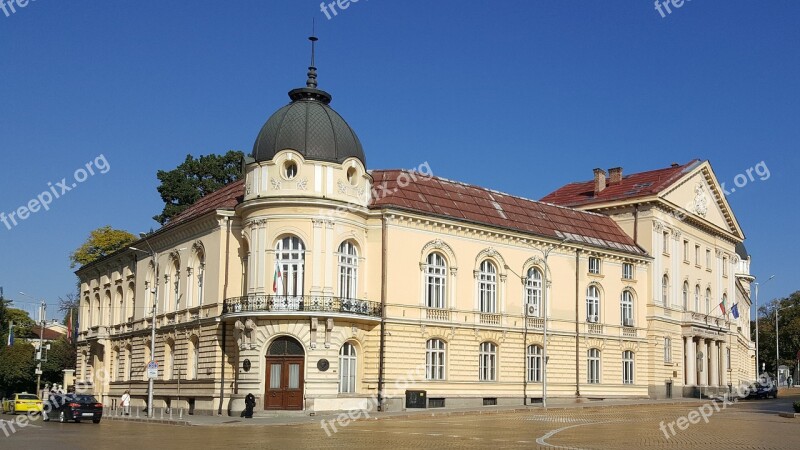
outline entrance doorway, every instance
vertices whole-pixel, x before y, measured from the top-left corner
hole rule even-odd
[[[304,350],[302,344],[290,337],[280,337],[273,341],[269,346],[266,357],[266,390],[264,406],[266,410],[303,410],[304,364]]]

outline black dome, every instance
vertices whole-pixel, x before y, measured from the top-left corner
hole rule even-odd
[[[252,156],[258,162],[271,160],[280,150],[291,149],[297,151],[310,160],[340,163],[351,157],[358,158],[366,168],[366,162],[362,146],[355,133],[340,115],[328,105],[332,98],[327,92],[316,89],[316,82],[305,88],[295,89],[289,92],[292,102],[276,111],[263,126],[254,144]]]

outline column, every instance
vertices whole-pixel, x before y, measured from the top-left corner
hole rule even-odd
[[[709,341],[708,345],[710,350],[709,354],[710,360],[710,376],[709,385],[713,387],[717,387],[719,382],[719,347],[717,341]]]
[[[685,370],[686,386],[692,386],[696,385],[696,374],[695,357],[693,337],[687,336],[685,339],[685,348],[684,352],[685,364]]]
[[[708,378],[707,355],[705,343],[704,339],[699,338],[696,344],[696,349],[695,358],[697,361],[697,357],[702,354],[702,359],[699,360],[697,368],[698,374],[698,385],[703,386],[708,386]]]
[[[720,350],[720,384],[722,386],[727,386],[729,382],[728,377],[728,373],[729,367],[727,367],[727,348],[723,342],[718,342]]]

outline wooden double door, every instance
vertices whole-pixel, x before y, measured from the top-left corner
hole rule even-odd
[[[304,357],[292,356],[266,356],[266,381],[265,410],[303,410],[304,365]]]

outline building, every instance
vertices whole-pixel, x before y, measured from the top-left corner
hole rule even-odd
[[[744,239],[706,161],[671,168],[638,196],[627,192],[647,175],[597,174],[596,181],[565,186],[539,202],[433,176],[425,163],[416,170],[367,170],[365,153],[353,129],[329,106],[331,95],[317,88],[316,69],[311,67],[306,87],[289,91],[291,102],[268,118],[244,164],[245,178],[205,197],[157,231],[121,251],[80,268],[80,310],[77,377],[107,403],[130,388],[135,408],[147,399],[147,361],[159,362],[153,406],[189,409],[190,413],[238,413],[248,392],[256,395],[258,409],[321,411],[371,407],[378,400],[390,410],[405,408],[406,390],[426,391],[421,403],[430,407],[528,404],[543,399],[546,375],[547,398],[636,398],[690,395],[700,386],[719,389],[731,382],[753,378],[753,352],[745,315],[749,308],[748,260],[735,251]],[[733,322],[713,314],[719,294],[738,304],[743,316]],[[695,199],[694,210],[681,219],[675,215],[686,198]],[[155,354],[151,353],[150,326],[156,322]],[[680,253],[699,244],[698,255]],[[702,290],[699,298],[692,297],[695,284]],[[692,287],[680,294],[684,280]]]

